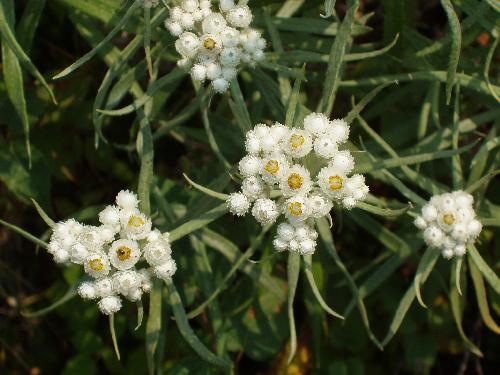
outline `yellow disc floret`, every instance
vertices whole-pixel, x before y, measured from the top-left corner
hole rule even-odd
[[[447,225],[451,225],[455,222],[455,218],[453,214],[449,213],[447,213],[443,215],[443,222]]]
[[[104,269],[104,265],[101,259],[97,258],[98,259],[91,259],[89,262],[89,266],[92,270],[97,271],[103,271]]]
[[[329,189],[333,191],[336,191],[342,189],[343,185],[343,180],[341,176],[336,175],[334,176],[330,176],[328,180],[329,184]]]
[[[208,38],[204,40],[203,44],[204,48],[211,51],[212,50],[216,47],[216,43],[212,38]]]
[[[266,164],[265,168],[264,168],[266,172],[271,173],[269,174],[276,175],[279,171],[279,164],[277,160],[269,160]]]
[[[129,218],[128,223],[128,225],[137,228],[143,226],[145,223],[143,219],[139,216],[135,215],[133,215]]]
[[[291,147],[294,149],[297,149],[301,147],[305,142],[305,141],[304,137],[300,134],[293,134],[290,138],[289,142]]]
[[[124,261],[130,258],[132,250],[129,247],[125,246],[120,246],[116,251],[117,256],[120,261]]]
[[[301,188],[303,184],[303,177],[298,173],[291,173],[288,178],[288,185],[292,190],[296,190]]]
[[[289,204],[288,208],[288,212],[292,215],[296,217],[297,217],[301,216],[303,212],[302,207],[302,203],[298,202],[293,202]]]

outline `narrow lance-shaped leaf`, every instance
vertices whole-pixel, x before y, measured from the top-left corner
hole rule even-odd
[[[75,62],[53,77],[53,79],[58,79],[63,78],[72,73],[83,65],[96,55],[101,49],[105,47],[108,42],[118,33],[127,22],[132,15],[134,14],[135,10],[139,5],[139,1],[134,1],[129,7],[125,14],[121,19],[105,38],[94,48],[79,59]]]
[[[461,37],[462,39],[460,24],[459,20],[454,10],[450,0],[441,0],[442,6],[447,16],[451,31],[452,35],[452,39],[451,52],[449,58],[448,68],[446,82],[446,92],[447,104],[449,104],[451,99],[452,89],[455,81],[455,77],[460,55],[461,45]]]
[[[120,360],[120,353],[116,335],[115,327],[115,323],[114,314],[110,314],[108,318],[109,318],[109,326],[112,340],[114,349],[118,360]]]
[[[3,42],[7,44],[10,49],[18,59],[19,63],[35,77],[43,85],[50,95],[53,102],[57,104],[55,97],[52,90],[42,75],[31,61],[29,57],[19,44],[14,34],[13,29],[9,24],[8,19],[9,7],[9,0],[0,0],[0,32]]]
[[[230,195],[221,193],[212,190],[208,188],[196,183],[189,178],[184,172],[183,174],[184,178],[195,188],[205,194],[219,200],[226,201]]]
[[[231,363],[228,361],[213,354],[198,338],[190,326],[179,294],[172,281],[173,280],[165,280],[169,293],[169,298],[172,309],[174,313],[176,323],[180,332],[186,341],[198,355],[206,361],[215,365],[223,367],[231,367]]]
[[[387,82],[378,86],[365,96],[363,98],[359,103],[352,108],[345,118],[345,121],[349,124],[353,123],[352,122],[361,112],[377,95],[381,91],[388,86],[393,84],[396,82]]]
[[[290,337],[290,352],[288,358],[288,363],[291,363],[296,351],[297,347],[297,338],[293,306],[296,291],[299,277],[300,267],[300,254],[296,253],[290,252],[288,258],[287,274],[288,276],[288,309],[287,307],[288,314]]]
[[[428,247],[421,259],[418,265],[413,284],[415,289],[415,293],[418,301],[422,307],[427,308],[427,305],[423,301],[421,296],[420,287],[425,281],[424,276],[430,273],[434,267],[441,253],[435,248]]]
[[[473,244],[469,244],[467,253],[471,258],[481,273],[487,281],[492,287],[496,293],[500,295],[500,279],[495,273],[488,265],[479,253],[477,249]]]
[[[40,216],[49,227],[52,228],[55,226],[55,223],[49,216],[36,201],[35,199],[31,199],[32,202],[35,208]]]
[[[21,228],[13,224],[7,222],[1,219],[0,220],[0,224],[1,224],[8,228],[24,237],[30,241],[43,248],[47,248],[48,244],[44,241],[35,236]]]
[[[336,312],[331,308],[330,308],[321,295],[321,294],[315,281],[314,276],[312,270],[312,255],[304,255],[304,270],[306,274],[307,279],[313,293],[316,299],[325,312],[326,312],[334,317],[341,319],[344,319],[344,317]]]
[[[77,295],[77,288],[79,283],[77,281],[75,284],[71,285],[65,294],[59,299],[57,301],[46,307],[35,311],[21,311],[21,315],[28,318],[40,317],[54,310],[58,307],[62,305],[70,300]]]

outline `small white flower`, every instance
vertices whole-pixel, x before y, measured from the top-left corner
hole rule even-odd
[[[91,282],[85,281],[80,283],[77,290],[78,294],[82,299],[87,300],[92,300],[96,298],[97,298],[97,292],[95,287],[93,283]]]
[[[117,226],[102,225],[98,227],[98,229],[102,242],[105,244],[112,242],[119,231],[120,227],[118,226]]]
[[[261,198],[256,200],[252,209],[252,214],[257,221],[262,225],[270,224],[275,222],[279,214],[276,204],[273,200],[265,198]]]
[[[318,183],[324,194],[331,198],[339,198],[343,196],[346,178],[343,172],[329,166],[322,168],[318,174]]]
[[[113,289],[117,294],[127,295],[131,291],[140,287],[140,283],[141,281],[139,276],[135,270],[126,270],[124,271],[119,271],[113,274],[112,278]]]
[[[285,241],[280,238],[275,238],[273,241],[273,245],[276,250],[281,252],[287,250],[288,246],[288,242]]]
[[[222,69],[220,64],[216,63],[210,63],[206,65],[206,72],[207,78],[211,80],[215,80],[221,77],[222,75]]]
[[[212,87],[213,87],[215,92],[218,93],[222,93],[226,92],[229,88],[229,83],[226,79],[222,78],[218,78],[212,81]]]
[[[143,252],[144,257],[148,263],[153,266],[159,265],[167,261],[171,256],[171,248],[169,243],[163,240],[157,240],[159,241],[150,242],[144,247]]]
[[[197,10],[199,6],[199,4],[197,0],[184,0],[181,2],[181,6],[184,11],[192,13],[193,12]]]
[[[187,58],[183,58],[177,61],[177,65],[178,67],[187,71],[189,71],[193,65],[191,60]]]
[[[345,151],[340,151],[334,154],[333,158],[330,162],[329,166],[345,174],[349,173],[353,170],[354,166],[354,159],[348,150],[343,150]]]
[[[119,270],[124,270],[132,268],[137,262],[141,256],[141,252],[137,243],[137,242],[127,239],[121,239],[112,243],[108,253],[109,258],[112,265]]]
[[[110,277],[104,277],[99,279],[98,279],[94,282],[94,286],[98,297],[102,298],[110,296],[113,294],[113,286],[112,281]]]
[[[210,34],[216,34],[220,33],[224,31],[227,25],[226,19],[219,13],[211,13],[209,16],[205,17],[202,23],[202,27],[203,33]]]
[[[199,7],[202,9],[210,9],[212,4],[211,5],[211,0],[200,0],[199,3]]]
[[[153,267],[153,272],[156,277],[164,280],[167,279],[171,279],[171,278],[175,273],[177,269],[176,262],[172,259],[171,259],[166,262],[158,266]]]
[[[454,249],[452,248],[446,248],[442,250],[442,255],[445,259],[449,259],[448,260],[452,258],[454,254]]]
[[[443,232],[436,226],[433,225],[426,228],[423,235],[424,235],[424,239],[426,243],[430,246],[439,247],[443,242],[445,236]]]
[[[226,18],[229,23],[235,27],[245,28],[249,26],[251,22],[253,17],[251,11],[249,7],[245,5],[240,5],[229,9],[226,15]]]
[[[206,66],[202,64],[194,64],[191,70],[191,76],[193,79],[193,80],[202,82],[205,81],[206,77]]]
[[[182,25],[177,21],[173,19],[167,19],[164,24],[165,28],[174,36],[178,36],[181,35],[184,30],[183,29]]]
[[[466,246],[464,244],[460,244],[456,246],[455,245],[454,251],[454,255],[457,256],[462,256],[466,254]]]
[[[320,157],[327,159],[334,157],[338,152],[337,144],[330,136],[323,134],[314,140],[314,150],[316,154]]]
[[[185,57],[190,58],[194,57],[197,53],[200,46],[200,41],[198,37],[194,33],[190,32],[183,32],[180,36],[175,43],[175,47],[178,53]],[[126,208],[128,207],[123,207]]]
[[[194,28],[195,24],[195,20],[192,14],[190,13],[183,13],[180,18],[179,22],[182,28],[186,29],[187,30],[191,30]]]
[[[269,184],[274,184],[279,182],[287,172],[289,168],[289,165],[284,155],[277,153],[268,155],[261,159],[260,169],[260,173],[265,182]]]
[[[284,125],[277,122],[276,122],[269,128],[270,135],[273,139],[276,145],[279,145],[284,137],[286,136],[288,132],[288,128]]]
[[[230,81],[235,78],[236,78],[238,72],[236,68],[230,67],[222,67],[222,79],[223,77],[226,81]]]
[[[282,223],[278,225],[277,230],[277,234],[278,238],[286,242],[291,241],[293,238],[295,234],[295,229],[291,224],[287,223]]]
[[[180,7],[172,7],[170,10],[170,19],[177,21],[179,21],[181,17],[184,12]]]
[[[414,224],[417,228],[422,230],[426,228],[427,227],[427,223],[423,217],[419,216],[414,220]]]
[[[220,61],[221,64],[228,67],[235,67],[239,64],[240,60],[240,51],[238,48],[230,47],[226,47],[228,48],[223,48],[221,52],[219,57]]]
[[[151,271],[148,269],[142,268],[144,269],[139,270],[138,273],[140,280],[141,284],[141,288],[145,293],[149,293],[153,286],[151,278]]]
[[[470,194],[463,191],[457,191],[453,193],[455,199],[455,203],[457,208],[467,209],[471,209],[473,205],[473,196]]]
[[[59,249],[52,254],[53,256],[54,262],[61,264],[67,263],[70,259],[70,255],[68,251],[64,249]]]
[[[215,34],[205,34],[200,37],[200,52],[208,54],[212,54],[216,55],[220,53],[222,49],[222,43],[219,37]]]
[[[295,196],[290,198],[285,202],[284,209],[284,213],[287,219],[292,223],[297,223],[305,220],[309,217],[310,213],[310,209],[308,205],[308,199],[303,196]]]
[[[309,132],[301,129],[290,129],[288,133],[283,140],[284,151],[291,156],[295,158],[300,158],[305,156],[311,151],[312,147],[312,138]]]
[[[304,128],[312,134],[319,137],[324,133],[329,126],[329,120],[324,114],[320,113],[312,113],[304,118]]]
[[[69,253],[71,262],[75,264],[83,264],[85,260],[88,256],[89,252],[85,246],[79,243],[75,243],[71,248]]]
[[[335,119],[330,122],[329,126],[326,131],[332,139],[338,143],[342,143],[346,141],[348,139],[349,135],[349,125],[342,119]]]
[[[102,224],[112,226],[116,226],[120,224],[120,211],[118,207],[111,205],[109,205],[103,210],[99,213],[99,220]]]
[[[117,194],[116,199],[116,203],[119,207],[123,209],[130,210],[137,208],[139,201],[136,194],[133,193],[127,190],[122,190]]]
[[[248,132],[246,136],[245,144],[245,148],[248,153],[251,154],[257,154],[259,153],[261,149],[260,140],[254,133]]]
[[[316,246],[316,242],[312,240],[308,239],[301,242],[300,243],[300,247],[299,252],[303,255],[307,255],[312,254],[315,252]]]
[[[235,7],[235,5],[234,0],[220,0],[220,1],[219,5],[221,10],[225,12]]]
[[[240,38],[240,33],[237,29],[230,27],[226,27],[219,33],[219,37],[221,38],[222,43],[224,47],[235,47],[238,45]]]
[[[438,212],[436,208],[433,204],[427,203],[422,209],[422,216],[426,222],[431,222],[437,218]]]
[[[150,232],[152,224],[150,219],[143,214],[137,210],[133,210],[129,211],[122,211],[121,219],[121,223],[123,230],[124,235],[129,239],[138,240],[145,239]]]
[[[294,252],[299,252],[300,250],[300,242],[295,239],[293,239],[288,243],[288,247],[289,251]]]
[[[122,307],[121,300],[118,296],[108,296],[103,298],[98,302],[98,306],[101,312],[106,315],[110,315],[115,313],[119,311]]]
[[[252,177],[245,178],[242,183],[242,191],[245,196],[251,201],[253,201],[259,198],[263,198],[267,192],[266,185],[263,179],[259,176],[250,176]]]
[[[284,196],[301,195],[305,195],[311,190],[312,186],[312,182],[310,176],[309,171],[301,165],[296,164],[287,169],[285,173],[281,179],[279,185],[282,192]]]
[[[110,263],[108,257],[103,253],[92,253],[86,257],[83,263],[85,272],[92,277],[96,278],[100,278],[105,276],[109,274],[110,270]]]
[[[478,220],[474,219],[475,220],[471,220],[468,224],[467,229],[469,233],[472,238],[476,238],[480,233],[482,229],[482,225]]]
[[[233,214],[238,215],[236,216],[241,216],[245,215],[248,211],[250,207],[250,203],[248,199],[245,194],[239,193],[232,193],[229,197],[227,201],[229,211]]]
[[[263,51],[261,50],[256,50],[252,55],[253,60],[255,60],[257,62],[261,61],[265,59],[265,55]]]
[[[141,300],[143,291],[141,288],[136,288],[129,291],[125,294],[124,295],[129,301],[134,302]]]
[[[239,171],[243,177],[248,177],[253,176],[258,174],[261,168],[262,162],[260,158],[253,155],[248,155],[241,159],[241,160],[238,165],[239,167]]]
[[[320,218],[329,214],[329,213],[333,207],[333,203],[322,194],[314,194],[309,197],[309,204],[311,211],[311,216],[315,218]]]

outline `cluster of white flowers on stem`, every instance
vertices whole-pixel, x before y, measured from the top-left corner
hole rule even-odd
[[[466,248],[467,244],[475,241],[482,229],[482,224],[476,219],[476,215],[473,206],[473,196],[463,191],[455,191],[455,192],[438,195],[433,196],[429,202],[422,208],[421,213],[414,221],[415,226],[423,231],[424,242],[428,245],[441,250],[444,258],[450,259],[454,256],[463,256],[466,252]]]
[[[253,17],[251,10],[247,5],[238,5],[232,0],[221,0],[219,4],[219,12],[211,10],[211,0],[182,0],[179,5],[170,9],[170,16],[165,22],[165,26],[172,35],[178,37],[175,44],[176,49],[183,58],[177,62],[179,66],[189,69],[192,79],[199,82],[210,81],[215,91],[219,93],[225,92],[229,87],[230,80],[234,78],[243,65],[253,66],[264,58],[264,50],[266,43],[260,32],[249,27]]]
[[[356,206],[357,202],[365,198],[369,190],[363,175],[355,174],[349,177],[354,167],[354,159],[348,150],[339,150],[339,146],[348,140],[350,126],[343,120],[329,120],[324,114],[313,113],[304,118],[304,129],[290,128],[278,123],[271,126],[259,124],[246,134],[246,149],[248,153],[239,163],[239,170],[243,178],[241,192],[231,194],[228,200],[228,207],[231,213],[240,216],[246,215],[253,203],[251,212],[255,219],[262,225],[274,223],[282,213],[288,221],[280,225],[273,244],[278,251],[290,250],[309,255],[315,251],[317,234],[314,228],[314,218],[320,218],[328,215],[334,204],[350,209]]]
[[[120,295],[131,301],[139,301],[144,293],[148,293],[152,286],[152,276],[162,279],[170,279],[176,271],[176,262],[172,259],[168,232],[164,233],[152,228],[151,220],[138,210],[138,196],[128,191],[120,191],[116,198],[116,205],[109,205],[99,213],[100,226],[85,225],[72,219],[56,223],[47,249],[57,263],[82,265],[88,278],[78,285],[78,294],[84,299],[92,300],[99,299],[98,306],[102,313],[108,315],[119,311],[122,305]],[[142,268],[137,267],[142,264]]]

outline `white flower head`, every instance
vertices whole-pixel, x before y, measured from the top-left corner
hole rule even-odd
[[[109,277],[105,277],[95,280],[94,285],[98,297],[102,298],[107,297],[113,295],[113,288],[112,279]]]
[[[241,6],[236,6],[228,10],[226,17],[227,21],[234,27],[245,28],[249,26],[251,22],[253,17],[250,8],[246,5],[239,5]]]
[[[278,225],[277,230],[277,238],[278,238],[283,241],[287,242],[291,241],[294,237],[295,233],[295,229],[294,226],[288,223],[282,223]]]
[[[242,183],[242,193],[252,202],[257,199],[265,197],[268,189],[263,179],[259,176],[251,176],[244,179]]]
[[[234,47],[226,47],[228,48],[223,48],[221,52],[220,53],[220,57],[219,57],[221,65],[228,67],[236,67],[240,62],[241,54],[239,49]]]
[[[265,225],[269,224],[274,223],[279,215],[278,209],[276,204],[273,200],[266,198],[261,198],[256,200],[252,209],[252,214],[254,217],[261,225]]]
[[[309,172],[306,168],[300,165],[296,164],[286,170],[282,177],[280,181],[280,188],[284,196],[301,195],[305,195],[310,191],[312,187],[312,183]]]
[[[225,27],[219,34],[220,39],[221,38],[222,43],[224,47],[235,47],[239,44],[240,38],[240,33],[237,29],[227,26],[229,27]]]
[[[204,18],[202,22],[202,27],[203,33],[210,34],[218,34],[224,31],[227,25],[226,20],[222,14],[218,13],[212,13]]]
[[[88,256],[83,263],[85,272],[89,275],[94,278],[100,278],[108,275],[110,271],[110,263],[108,258],[105,253],[101,252],[99,253],[93,253]]]
[[[191,58],[195,56],[199,49],[200,45],[200,41],[198,37],[194,33],[190,32],[183,32],[179,37],[175,43],[175,47],[178,53],[182,56],[187,58]]]
[[[229,197],[227,201],[229,211],[233,214],[239,216],[244,216],[248,211],[250,207],[250,202],[245,194],[241,193],[232,193]]]
[[[212,81],[212,86],[215,92],[219,93],[223,93],[226,92],[229,87],[230,84],[229,81],[223,78],[217,78]],[[221,69],[221,73],[222,75],[222,71]]]
[[[260,173],[264,181],[269,184],[274,184],[279,182],[284,176],[287,172],[289,168],[289,164],[284,155],[277,153],[267,155],[261,159],[260,169]]]
[[[202,82],[206,80],[207,76],[207,70],[205,65],[201,64],[194,64],[192,68],[191,69],[191,76],[193,80]]]
[[[311,216],[315,218],[320,218],[329,214],[329,213],[333,207],[333,203],[325,195],[321,194],[313,194],[309,196],[309,204],[311,211]]]
[[[314,140],[314,150],[317,155],[322,158],[329,159],[333,157],[338,153],[338,149],[337,144],[328,134],[322,134]]]
[[[217,34],[203,34],[200,38],[200,52],[208,54],[213,54],[215,55],[220,53],[222,49],[222,42],[218,36]]]
[[[141,253],[137,242],[132,240],[126,239],[121,239],[112,243],[108,253],[109,258],[111,263],[116,269],[120,270],[124,270],[132,268],[138,261],[140,259]]]
[[[308,199],[304,196],[295,196],[286,200],[284,207],[284,212],[285,216],[291,223],[295,223],[303,221],[307,219],[310,215],[310,208],[308,204]]]
[[[257,175],[261,169],[262,161],[259,157],[250,154],[241,159],[238,165],[240,174],[244,177],[248,177]]]
[[[172,277],[175,273],[177,269],[176,262],[172,259],[170,259],[164,263],[157,266],[153,267],[153,272],[156,277],[163,280],[167,279],[171,279]]]
[[[112,278],[112,282],[114,293],[121,294],[126,296],[129,292],[139,288],[141,284],[141,280],[139,274],[134,270],[127,270],[123,271],[119,271],[113,274]]]
[[[116,199],[116,203],[120,208],[124,209],[129,210],[137,208],[139,201],[136,194],[131,192],[127,190],[122,190],[117,194]]]
[[[87,300],[92,300],[97,298],[98,297],[96,289],[94,283],[93,283],[89,281],[84,281],[79,284],[77,290],[78,294],[82,299]]]
[[[325,195],[331,198],[339,198],[343,197],[346,177],[341,171],[330,166],[322,168],[318,174],[318,184]]]
[[[311,133],[318,137],[325,133],[325,132],[329,126],[329,120],[324,114],[320,113],[312,113],[304,118],[304,128]]]
[[[136,240],[140,240],[146,238],[150,232],[152,225],[151,220],[139,211],[135,210],[126,211],[124,210],[121,215],[121,219],[122,231],[125,236],[130,239]]]
[[[234,0],[220,0],[219,5],[220,9],[225,12],[235,7],[235,4]]]
[[[289,155],[295,158],[300,158],[305,156],[311,151],[312,147],[312,139],[311,135],[308,131],[300,129],[290,129],[288,133],[283,140],[284,151]]]
[[[339,151],[333,155],[333,159],[331,160],[329,165],[333,168],[345,174],[349,173],[353,170],[354,166],[354,159],[349,151],[345,150],[343,151]]]
[[[146,245],[143,250],[143,255],[146,260],[150,265],[155,266],[163,263],[170,259],[171,255],[171,249],[170,245],[167,241],[161,240],[156,240],[158,241],[151,242]]]
[[[326,131],[329,136],[333,138],[332,139],[338,143],[343,143],[348,139],[349,135],[349,126],[345,120],[341,119],[337,119],[330,121],[330,122],[329,126]]]
[[[101,312],[106,315],[110,315],[115,313],[119,311],[120,310],[122,306],[121,299],[117,296],[112,295],[103,298],[98,302],[98,306]]]

